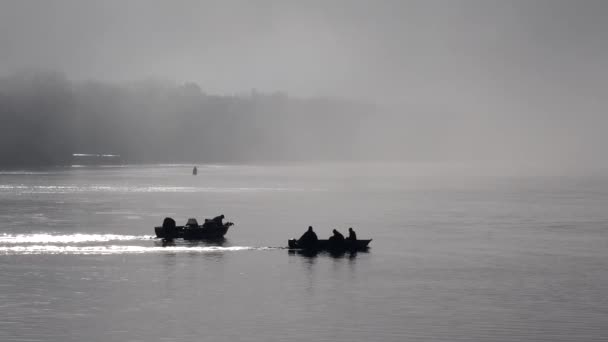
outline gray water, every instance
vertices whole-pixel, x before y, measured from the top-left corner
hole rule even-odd
[[[56,168],[40,170],[0,172],[0,341],[523,341],[597,341],[608,340],[608,177],[517,177],[502,175],[468,176],[470,170],[445,170],[438,166],[326,164],[322,165],[258,166],[199,165],[199,176],[191,176],[191,165]],[[169,215],[183,225],[188,217],[204,218],[222,214],[235,223],[223,244],[177,242],[175,246],[164,246],[152,236],[154,227]],[[333,227],[345,232],[352,225],[360,238],[374,238],[367,253],[307,256],[285,250],[287,239],[301,235],[310,224],[321,238],[329,236]]]

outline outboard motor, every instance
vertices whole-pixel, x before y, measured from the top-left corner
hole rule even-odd
[[[162,226],[164,233],[164,239],[168,240],[172,240],[177,237],[177,229],[175,220],[169,217],[167,217],[163,220],[163,224]]]

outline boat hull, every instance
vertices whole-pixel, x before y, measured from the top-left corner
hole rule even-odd
[[[289,239],[288,242],[288,247],[291,249],[312,250],[319,251],[327,250],[328,251],[359,251],[366,250],[369,248],[368,246],[372,239],[366,240],[349,240],[347,239],[342,242],[336,242],[328,240],[319,240],[315,243],[311,245],[300,245],[296,239]]]
[[[228,222],[220,226],[212,226],[210,227],[202,225],[195,226],[175,226],[175,232],[170,238],[163,227],[155,226],[155,233],[157,238],[170,239],[177,238],[181,238],[185,240],[213,240],[222,239],[227,232],[232,223]]]

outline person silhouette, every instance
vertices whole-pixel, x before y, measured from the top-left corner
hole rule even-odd
[[[310,246],[318,242],[318,238],[316,234],[313,230],[312,226],[309,226],[307,231],[298,239],[298,243],[302,246]]]
[[[349,235],[347,239],[347,240],[356,241],[357,239],[356,233],[355,232],[352,228],[351,226],[348,230],[349,230]]]
[[[219,227],[223,226],[223,219],[226,217],[223,214],[213,218],[212,221]]]
[[[333,237],[332,235],[329,239],[329,241],[334,242],[343,242],[345,239],[343,235],[335,229],[333,229]]]

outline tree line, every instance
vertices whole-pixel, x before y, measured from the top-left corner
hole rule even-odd
[[[374,144],[373,106],[340,99],[322,98],[293,98],[281,93],[264,94],[254,91],[245,95],[208,95],[195,83],[176,84],[155,81],[114,84],[91,81],[71,81],[60,74],[43,72],[28,72],[0,78],[0,166],[69,165],[74,153],[119,154],[124,163],[297,161],[312,160],[348,160],[363,158],[374,150],[367,147]]]

